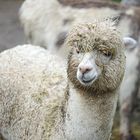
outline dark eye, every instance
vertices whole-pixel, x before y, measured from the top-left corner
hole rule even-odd
[[[112,55],[111,52],[107,52],[106,51],[102,52],[105,57],[110,57],[111,59]]]
[[[76,48],[76,51],[79,55],[79,50],[80,49]]]

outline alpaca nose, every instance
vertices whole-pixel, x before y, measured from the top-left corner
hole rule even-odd
[[[83,74],[88,72],[92,70],[94,68],[87,66],[83,66],[79,67],[80,72]]]

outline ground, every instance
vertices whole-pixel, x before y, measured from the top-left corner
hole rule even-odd
[[[16,45],[20,44],[24,44],[26,43],[25,38],[22,27],[20,25],[18,17],[18,11],[22,2],[22,0],[0,0],[0,52],[4,50],[15,46]],[[140,108],[138,112],[137,110],[135,113],[135,116],[133,120],[133,131],[136,136],[137,136],[138,140],[140,140]],[[115,118],[115,123],[114,123],[112,140],[119,140],[119,113],[115,113],[117,114]]]

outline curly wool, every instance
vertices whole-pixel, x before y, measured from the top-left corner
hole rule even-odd
[[[79,50],[79,53],[83,53],[93,51],[109,51],[111,52],[113,57],[114,57],[112,61],[110,61],[109,65],[103,65],[98,62],[99,58],[98,59],[96,63],[99,66],[103,69],[103,73],[94,85],[86,87],[82,86],[79,82],[73,75],[76,75],[77,69],[79,62],[71,56],[73,56],[72,52],[69,56],[69,62],[68,75],[71,80],[74,84],[76,86],[80,88],[80,89],[83,88],[83,90],[94,91],[101,93],[105,93],[117,89],[121,82],[124,74],[125,64],[124,45],[122,41],[119,33],[115,27],[112,21],[108,20],[105,21],[95,21],[92,23],[84,23],[79,25],[79,24],[72,29],[68,35],[65,45],[68,48],[75,48]],[[124,61],[119,61],[122,60]]]
[[[78,47],[78,50],[81,52],[87,52],[91,51],[95,49],[106,48],[104,49],[112,48],[112,51],[117,45],[119,49],[121,46],[122,48],[122,40],[120,40],[121,37],[119,32],[117,31],[115,26],[113,26],[113,22],[109,21],[98,21],[98,20],[91,23],[87,23],[81,24],[76,25],[70,32],[67,39],[66,43],[70,46]]]
[[[22,139],[30,140],[28,139],[36,140],[40,140],[44,139],[49,138],[52,132],[57,127],[56,120],[60,123],[63,120],[60,120],[60,116],[62,113],[63,104],[65,103],[64,94],[67,86],[67,82],[65,66],[60,58],[52,55],[48,52],[42,48],[35,46],[27,45],[23,45],[4,52],[0,54],[0,115],[0,132],[4,138],[9,140],[12,139],[17,140]],[[48,65],[47,63],[51,63]]]
[[[28,39],[31,43],[35,45],[39,45],[45,48],[51,49],[55,49],[57,50],[62,44],[63,46],[63,41],[59,47],[56,42],[59,42],[59,37],[63,40],[66,39],[66,35],[75,23],[78,23],[86,21],[90,22],[94,20],[95,18],[99,18],[99,19],[113,15],[118,15],[120,12],[120,10],[115,10],[107,7],[101,8],[95,8],[97,7],[87,9],[85,8],[80,9],[62,5],[58,0],[50,0],[52,1],[46,0],[25,0],[22,5],[20,9],[20,20],[24,28],[24,31]],[[61,37],[59,36],[64,33],[65,35]],[[104,14],[101,13],[102,9]]]
[[[2,118],[0,121],[0,132],[4,138],[9,140],[11,139],[22,140],[26,139],[39,140],[58,139],[62,140],[69,139],[82,139],[80,138],[90,139],[94,137],[95,140],[102,140],[100,139],[108,140],[110,136],[117,100],[119,87],[124,73],[125,61],[123,45],[121,39],[118,44],[114,44],[113,48],[116,53],[109,63],[103,67],[98,66],[102,71],[99,78],[93,84],[86,88],[81,85],[80,84],[76,77],[76,72],[79,64],[82,60],[78,59],[77,54],[74,54],[74,46],[69,46],[69,42],[74,42],[73,37],[72,39],[74,33],[81,34],[81,40],[85,33],[80,33],[85,29],[89,29],[87,38],[92,40],[94,34],[96,38],[96,32],[92,32],[92,24],[86,24],[85,22],[79,30],[72,32],[68,35],[66,43],[65,42],[66,47],[71,48],[70,55],[68,59],[68,66],[67,70],[68,78],[67,78],[65,64],[63,60],[57,56],[53,55],[42,48],[35,46],[27,45],[19,46],[13,49],[3,52],[0,56],[0,98],[0,118]],[[106,28],[103,28],[107,32],[109,28],[110,34],[113,33],[117,40],[120,40],[116,32],[116,37],[114,33],[115,32],[111,25]],[[105,24],[98,24],[98,32],[102,31],[102,27]],[[113,47],[107,46],[107,49],[112,50]],[[85,43],[82,47],[88,48]],[[68,84],[67,79],[71,81]],[[76,25],[78,29],[80,25]],[[82,135],[84,131],[86,135]],[[99,48],[95,48],[93,51]],[[100,96],[95,96],[97,94]],[[80,94],[85,93],[87,94]]]

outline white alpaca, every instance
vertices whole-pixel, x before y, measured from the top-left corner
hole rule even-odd
[[[121,19],[118,23],[118,28],[120,29],[122,36],[132,36],[139,41],[139,22],[140,16],[139,18],[140,13],[139,9],[135,9],[134,7],[125,7],[125,11],[120,4],[114,4],[108,3],[102,6],[103,2],[91,2],[92,6],[88,8],[88,2],[90,1],[85,2],[81,0],[77,2],[75,1],[68,1],[58,0],[62,2],[61,3],[56,0],[47,1],[45,0],[35,0],[37,1],[30,0],[26,0],[23,4],[20,11],[20,18],[22,23],[24,27],[25,32],[28,38],[31,43],[40,45],[46,48],[56,50],[62,45],[65,39],[67,33],[70,29],[72,25],[78,22],[83,21],[91,21],[95,18],[101,18],[113,15],[120,15]],[[140,56],[140,52],[138,48],[133,51],[133,49],[126,50],[127,63],[126,64],[126,73],[131,73],[133,70],[133,73],[137,77],[132,80],[128,80],[131,82],[124,82],[130,77],[129,74],[126,74],[123,83],[121,87],[120,104],[121,112],[120,110],[121,120],[121,128],[120,132],[123,137],[131,137],[131,132],[130,134],[131,128],[130,122],[131,123],[130,119],[131,109],[136,99],[136,94],[138,93],[139,77],[139,71],[137,68],[139,65]],[[126,86],[132,89],[130,91],[126,90]],[[77,8],[79,4],[82,8]],[[133,58],[135,59],[131,59],[130,54]],[[34,2],[34,8],[32,5]],[[39,19],[37,23],[36,19]],[[129,109],[127,109],[129,103]],[[95,4],[98,3],[98,5]]]
[[[92,1],[94,7],[88,8],[86,6],[86,2],[82,3],[82,2],[77,4],[73,2],[76,5],[80,4],[84,7],[82,8],[78,8],[64,5],[57,0],[45,1],[47,0],[25,0],[22,5],[20,9],[20,20],[24,28],[25,33],[29,42],[35,45],[39,45],[43,47],[47,48],[51,50],[57,50],[63,43],[67,33],[71,28],[73,25],[82,21],[83,22],[90,22],[94,20],[96,18],[100,19],[112,16],[117,15],[122,17],[119,22],[118,27],[124,36],[131,35],[130,29],[130,24],[132,20],[131,16],[135,18],[135,8],[131,9],[127,8],[128,9],[124,11],[121,6],[122,5],[117,5],[108,3],[108,6],[102,6],[98,8]],[[96,2],[99,4],[100,6],[100,2]]]
[[[50,54],[50,53],[40,47],[28,45],[22,45],[6,51],[0,54],[0,132],[2,135],[4,140],[23,140],[23,139],[27,140],[31,139],[32,140],[46,140],[49,136],[51,131],[51,127],[53,127],[55,123],[55,119],[58,120],[59,118],[59,112],[61,113],[61,107],[64,101],[64,95],[67,85],[66,71],[64,62],[58,57]]]
[[[37,140],[64,140],[68,139],[72,140],[74,139],[78,140],[82,139],[97,140],[109,140],[110,138],[112,125],[116,107],[120,84],[124,75],[125,63],[124,46],[123,42],[115,28],[110,21],[104,21],[102,22],[86,23],[76,26],[69,34],[66,41],[65,46],[70,49],[67,67],[67,76],[64,61],[60,62],[60,58],[41,48],[29,45],[19,46],[10,50],[8,50],[0,54],[0,119],[0,132],[3,138],[10,140],[22,140],[26,139]],[[123,40],[129,41],[129,38]],[[68,75],[68,84],[67,81],[67,77]]]
[[[97,7],[86,9],[82,8],[82,9],[73,8],[69,6],[65,6],[61,4],[56,0],[50,0],[52,1],[46,0],[27,0],[23,2],[23,3],[20,10],[20,20],[24,28],[24,30],[29,42],[35,45],[39,45],[50,50],[57,50],[63,44],[66,37],[67,32],[70,30],[73,25],[82,21],[82,22],[86,21],[91,22],[96,18],[94,17],[102,18],[107,17],[113,15],[117,15],[121,12],[108,8],[109,7],[101,8],[95,8]],[[101,14],[101,9],[102,9],[104,14]]]
[[[132,133],[131,126],[131,120],[133,116],[134,107],[135,105],[138,92],[139,88],[139,81],[140,83],[139,76],[139,69],[140,67],[139,62],[139,58],[140,50],[138,46],[136,45],[139,45],[135,43],[133,44],[127,44],[127,45],[125,53],[126,57],[126,68],[125,75],[123,81],[121,85],[120,92],[119,103],[120,101],[120,115],[121,119],[120,126],[120,133],[123,140],[135,139]]]

